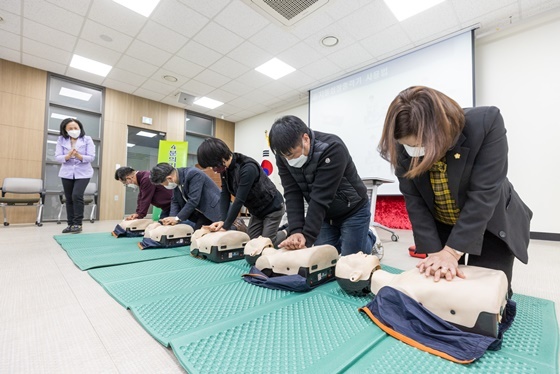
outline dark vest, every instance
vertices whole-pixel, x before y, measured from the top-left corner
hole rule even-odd
[[[367,189],[358,174],[355,165],[351,158],[334,198],[329,205],[325,218],[332,219],[343,218],[349,214],[354,212],[357,208],[362,206],[367,199]],[[306,201],[310,202],[310,194],[312,189],[322,187],[314,184],[314,180],[318,164],[325,149],[329,147],[330,143],[337,140],[332,135],[315,131],[311,131],[311,142],[312,146],[308,160],[302,168],[295,168],[288,166],[290,172],[299,186],[303,194]]]
[[[250,213],[260,218],[263,217],[262,213],[273,202],[277,190],[273,182],[266,175],[259,164],[253,159],[239,153],[234,153],[232,163],[234,161],[233,170],[227,169],[221,176],[223,186],[225,186],[230,194],[236,196],[239,184],[240,172],[241,168],[246,164],[253,164],[259,169],[259,177],[252,185],[244,205],[246,206]]]

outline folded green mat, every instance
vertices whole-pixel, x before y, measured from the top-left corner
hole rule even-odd
[[[116,238],[108,233],[96,233],[55,235],[54,238],[67,253],[76,266],[82,270],[86,270],[94,268],[139,262],[171,257],[190,255],[189,247],[164,248],[140,250],[137,244],[143,238]]]
[[[370,301],[371,297],[356,297],[347,294],[333,281],[307,293],[298,293],[261,288],[244,282],[241,277],[249,268],[244,260],[218,264],[187,256],[89,270],[89,274],[98,282],[120,303],[130,309],[137,320],[153,337],[165,346],[171,346],[181,365],[190,373],[228,372],[235,373],[331,373],[340,372],[363,373],[431,373],[435,370],[450,373],[478,372],[483,373],[558,373],[558,327],[553,303],[547,300],[515,294],[514,298],[518,303],[518,315],[512,327],[506,334],[502,349],[497,352],[488,352],[479,360],[468,366],[459,365],[413,348],[387,335],[357,309]],[[383,269],[395,274],[402,271],[384,265]]]

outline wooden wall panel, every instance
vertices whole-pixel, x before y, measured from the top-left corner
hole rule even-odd
[[[235,132],[235,124],[231,122],[220,119],[216,119],[216,132],[215,136],[225,142],[231,150],[234,150]]]
[[[35,178],[42,178],[42,170],[44,146],[44,126],[47,73],[43,71],[0,59],[0,184],[8,177]],[[7,207],[7,213],[10,223],[35,223],[36,211],[34,207],[23,208],[17,207],[13,208]]]

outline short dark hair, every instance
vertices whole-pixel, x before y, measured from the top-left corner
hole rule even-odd
[[[206,138],[198,148],[197,153],[197,158],[199,165],[203,168],[220,166],[223,164],[223,160],[228,160],[232,156],[232,152],[229,148],[225,142],[220,139],[214,138]]]
[[[150,181],[154,184],[160,184],[164,182],[167,176],[171,175],[173,171],[175,168],[169,164],[167,163],[158,163],[157,165],[153,167],[150,173]]]
[[[304,134],[310,135],[310,130],[306,124],[298,117],[290,115],[286,115],[276,120],[272,126],[269,135],[269,141],[272,152],[276,154],[278,153],[282,155],[288,154],[291,150],[302,144],[302,138]]]
[[[136,170],[128,166],[124,166],[119,168],[115,171],[115,180],[119,181],[123,181]]]
[[[75,122],[79,127],[81,132],[79,136],[80,137],[82,137],[86,135],[82,124],[79,120],[72,118],[66,118],[61,122],[60,127],[60,135],[67,139],[69,138],[69,136],[66,130],[66,125],[72,122]]]

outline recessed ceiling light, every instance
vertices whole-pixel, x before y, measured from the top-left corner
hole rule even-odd
[[[145,137],[152,138],[156,136],[157,136],[157,134],[149,132],[143,131],[139,131],[136,135]]]
[[[339,40],[337,37],[333,36],[327,36],[321,39],[321,44],[326,47],[332,47],[338,44]]]
[[[112,68],[112,66],[74,54],[70,63],[70,66],[80,70],[105,77],[109,72]]]
[[[276,80],[296,70],[296,69],[276,58],[274,58],[254,69]]]
[[[112,0],[115,2],[131,10],[144,16],[145,17],[149,17],[152,12],[158,4],[160,0]]]
[[[175,77],[170,75],[167,75],[163,76],[164,79],[171,82],[176,82],[179,80]]]
[[[395,16],[398,21],[402,21],[406,19],[422,12],[446,0],[384,0],[386,4]]]
[[[102,34],[98,37],[103,40],[107,42],[112,42],[113,40],[114,39],[109,36],[105,34]]]
[[[127,147],[134,147],[135,145],[136,144],[128,143],[127,142]]]
[[[222,102],[205,97],[201,97],[193,102],[193,104],[205,107],[211,109],[213,109],[222,105],[223,105],[223,102]]]
[[[84,101],[89,101],[89,100],[92,96],[92,94],[71,89],[62,86],[59,92],[59,95],[73,98]]]

